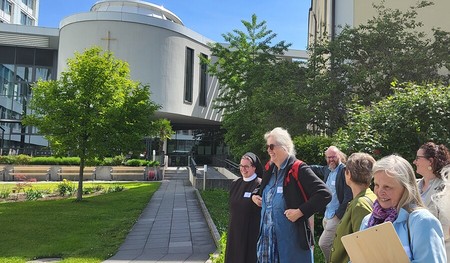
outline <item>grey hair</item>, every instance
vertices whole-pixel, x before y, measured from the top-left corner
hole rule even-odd
[[[281,146],[290,156],[295,156],[296,154],[295,148],[292,140],[290,135],[287,130],[280,127],[277,127],[272,130],[268,132],[264,135],[264,139],[267,141],[269,137],[273,138],[277,144]]]
[[[397,206],[397,210],[403,208],[409,212],[411,212],[416,209],[425,207],[422,201],[417,184],[413,168],[409,162],[403,158],[397,155],[390,155],[383,158],[376,162],[372,169],[372,173],[373,175],[378,172],[383,172],[390,177],[396,179],[405,189],[405,190]]]

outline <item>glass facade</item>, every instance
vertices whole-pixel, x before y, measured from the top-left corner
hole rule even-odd
[[[28,107],[28,103],[32,95],[32,84],[38,80],[48,80],[55,79],[55,72],[54,65],[56,60],[57,52],[53,50],[0,46],[0,133],[1,138],[0,147],[0,154],[4,155],[11,154],[25,154],[36,155],[37,151],[42,152],[42,148],[48,146],[48,142],[38,135],[35,127],[25,127],[21,125],[21,120],[25,115],[30,113]]]

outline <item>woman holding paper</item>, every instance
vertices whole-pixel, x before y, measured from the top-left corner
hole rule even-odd
[[[445,250],[443,230],[438,220],[425,208],[420,196],[413,169],[409,162],[397,155],[390,155],[379,160],[375,164],[372,170],[374,181],[374,191],[377,199],[374,203],[373,212],[365,217],[361,225],[361,230],[386,222],[390,221],[393,225],[406,253],[411,261],[417,263],[426,263],[431,262],[446,263],[447,259]]]

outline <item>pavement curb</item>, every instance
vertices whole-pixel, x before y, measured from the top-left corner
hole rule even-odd
[[[203,214],[206,220],[214,241],[217,249],[212,255],[216,255],[220,254],[220,235],[212,219],[200,194],[198,190],[194,188],[197,198],[201,208]],[[209,260],[205,262],[212,262]]]

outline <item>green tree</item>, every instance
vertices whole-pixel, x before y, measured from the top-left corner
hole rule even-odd
[[[35,112],[24,119],[24,125],[35,125],[50,143],[53,151],[58,155],[65,155],[70,154],[80,157],[80,173],[77,196],[78,201],[82,201],[83,169],[88,161],[137,149],[142,139],[152,128],[152,116],[159,107],[150,100],[149,86],[130,80],[129,67],[127,63],[117,59],[109,52],[103,52],[98,46],[81,53],[76,53],[74,58],[68,60],[66,71],[62,73],[60,80],[40,81],[33,87],[33,96],[29,107]]]
[[[172,128],[170,121],[166,119],[159,119],[153,122],[155,131],[155,135],[159,138],[159,151],[163,151],[163,145],[165,140],[169,140],[175,133]]]
[[[348,119],[348,125],[338,133],[337,139],[348,153],[360,151],[372,153],[379,157],[393,153],[397,153],[412,160],[419,146],[428,141],[450,145],[450,86],[446,86],[434,84],[418,85],[409,83],[393,87],[394,94],[371,106],[352,106]]]
[[[220,87],[219,97],[215,102],[215,107],[223,110],[223,117],[222,126],[226,130],[225,140],[233,156],[238,158],[247,151],[253,151],[261,154],[263,150],[263,134],[276,126],[283,126],[293,132],[297,132],[306,130],[307,113],[304,109],[306,104],[303,91],[305,87],[304,80],[305,69],[299,63],[287,61],[281,57],[290,45],[282,41],[271,46],[272,40],[276,37],[275,33],[267,29],[266,22],[257,22],[257,15],[252,15],[251,21],[241,21],[247,31],[236,30],[222,35],[227,45],[216,43],[211,45],[212,57],[208,60],[203,59],[203,62],[208,64],[208,69],[210,74],[217,77]]]
[[[450,69],[450,33],[437,29],[433,29],[433,37],[428,37],[420,30],[423,24],[416,19],[421,8],[427,8],[431,3],[427,1],[421,1],[418,5],[403,12],[399,10],[386,8],[382,3],[374,6],[378,13],[376,17],[369,19],[367,23],[356,27],[344,26],[339,34],[333,40],[321,39],[310,48],[311,56],[309,62],[308,84],[310,84],[311,110],[318,117],[312,123],[331,134],[344,124],[344,117],[347,111],[347,105],[353,101],[366,105],[380,100],[393,93],[389,83],[396,80],[400,83],[406,82],[425,83],[439,82],[448,83],[450,75],[444,69]]]

